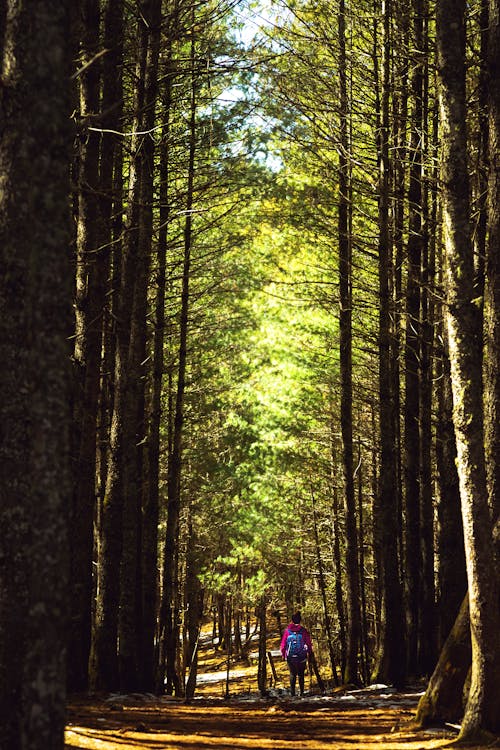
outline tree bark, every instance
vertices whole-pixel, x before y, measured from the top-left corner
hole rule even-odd
[[[112,320],[116,320],[116,292],[119,287],[119,260],[121,253],[123,202],[123,158],[122,139],[119,134],[123,124],[123,74],[124,36],[123,0],[107,0],[102,12],[104,20],[103,47],[107,51],[102,60],[102,96],[100,126],[100,212],[101,216],[99,244],[100,252],[107,257],[102,273],[108,284],[107,303],[104,313],[100,394],[98,418],[97,464],[96,556],[99,560],[102,510],[106,488],[109,445],[109,426],[113,406],[112,399],[113,384],[112,375],[115,350]]]
[[[500,84],[499,80],[500,32],[500,4],[498,0],[490,0],[489,7],[487,75],[488,105],[488,176],[487,209],[488,239],[487,246],[485,325],[486,340],[485,415],[486,458],[489,501],[495,522],[500,518],[500,368],[499,363],[500,341],[500,155]]]
[[[354,485],[352,403],[353,397],[352,374],[352,251],[350,234],[349,165],[349,157],[350,149],[348,127],[348,112],[347,71],[345,19],[345,1],[340,0],[338,19],[339,27],[339,72],[340,94],[340,141],[338,174],[339,178],[338,232],[339,254],[339,283],[340,311],[339,316],[340,338],[341,415],[342,449],[346,534],[346,554],[347,648],[344,681],[353,684],[359,684],[358,654],[360,635],[358,545],[355,490]]]
[[[96,57],[100,46],[99,34],[100,10],[98,0],[86,0],[82,5],[81,46],[79,60],[82,71],[79,76],[80,92],[80,111],[77,245],[75,346],[74,357],[77,387],[75,398],[74,420],[77,439],[77,453],[71,522],[71,553],[70,582],[72,593],[72,611],[68,651],[68,690],[83,691],[88,687],[88,671],[91,636],[93,528],[96,492],[96,448],[102,332],[107,275],[105,269],[107,252],[99,248],[100,224],[99,136],[94,127],[100,110],[100,64]]]
[[[190,60],[191,64],[191,87],[186,215],[184,230],[184,250],[182,284],[178,362],[178,370],[172,448],[169,458],[168,479],[168,512],[165,539],[163,573],[164,588],[162,593],[161,620],[160,625],[166,661],[168,683],[174,685],[180,682],[175,668],[177,644],[174,640],[174,596],[176,547],[181,499],[182,449],[187,358],[188,327],[189,323],[191,254],[193,237],[192,230],[192,211],[194,199],[194,173],[196,146],[196,56],[193,19]]]
[[[63,750],[64,744],[69,577],[68,504],[72,488],[70,445],[72,392],[69,342],[73,321],[69,166],[72,152],[71,97],[70,3],[58,0],[3,3],[4,20],[2,41],[0,119],[2,130],[0,146],[0,353],[0,528],[0,747],[12,750]]]
[[[439,91],[441,114],[443,156],[442,160],[443,206],[446,251],[448,264],[447,295],[449,305],[447,319],[454,407],[454,418],[469,591],[469,599],[472,640],[472,665],[470,690],[460,735],[462,740],[480,740],[484,732],[497,732],[500,728],[500,696],[497,690],[500,673],[498,578],[491,574],[494,564],[492,525],[487,497],[482,406],[482,377],[481,366],[482,338],[481,311],[474,299],[474,264],[470,224],[469,186],[467,164],[465,71],[465,0],[440,0],[437,7],[438,68],[440,79]]]
[[[408,266],[406,292],[405,386],[404,430],[405,468],[405,572],[408,668],[410,675],[418,674],[418,657],[422,556],[420,518],[420,464],[421,454],[420,409],[421,311],[422,222],[422,180],[423,158],[422,151],[423,99],[423,0],[412,0],[413,29],[413,45],[411,90],[413,106],[411,117],[411,137],[409,149],[410,162],[408,199],[409,215],[408,242],[407,246]]]
[[[265,596],[262,596],[258,609],[259,629],[259,647],[258,670],[258,687],[260,695],[263,698],[268,696],[267,679],[267,629],[266,606],[266,601]]]
[[[436,465],[439,481],[439,501],[437,505],[438,524],[437,535],[437,543],[439,555],[438,576],[439,595],[438,604],[438,642],[440,649],[454,625],[456,615],[467,589],[467,582],[460,501],[459,483],[456,462],[456,444],[452,413],[452,399],[450,369],[444,326],[440,325],[438,340],[443,342],[438,353],[437,383],[438,415],[439,431],[436,437]]]
[[[421,327],[420,400],[420,451],[420,517],[422,560],[421,593],[419,626],[418,673],[428,676],[433,672],[437,660],[435,569],[435,538],[434,519],[432,433],[433,381],[434,312],[433,288],[435,276],[435,263],[436,245],[435,236],[430,237],[431,218],[430,213],[428,164],[429,160],[429,125],[429,77],[428,2],[423,1],[422,39],[423,76],[422,91],[422,176],[422,214]],[[432,207],[434,217],[436,211],[434,198]]]
[[[133,228],[135,238],[129,252],[135,254],[134,266],[135,276],[127,365],[128,388],[125,406],[123,463],[124,513],[124,542],[120,578],[121,593],[119,629],[121,684],[129,690],[138,690],[143,683],[141,675],[142,665],[142,544],[143,452],[145,441],[145,383],[148,375],[146,349],[149,276],[152,246],[153,220],[153,187],[155,143],[152,133],[155,123],[161,18],[161,0],[148,0],[142,7],[141,31],[145,50],[141,50],[141,64],[144,55],[144,90],[143,101],[137,112],[135,129],[148,133],[147,138],[139,137],[134,157],[137,180],[132,200],[138,201],[137,208],[131,207],[129,228]],[[147,572],[156,584],[155,569]]]
[[[381,116],[377,134],[377,147],[379,167],[379,232],[378,243],[379,265],[379,297],[380,301],[379,324],[379,395],[381,451],[380,464],[380,496],[376,524],[382,552],[381,569],[382,600],[381,625],[377,656],[373,677],[378,681],[389,682],[399,688],[405,681],[405,646],[402,592],[399,575],[398,546],[398,502],[395,451],[395,425],[392,372],[390,355],[391,347],[391,243],[389,213],[390,160],[389,155],[390,40],[391,2],[387,0],[383,5],[382,73],[380,110]]]
[[[338,681],[333,643],[333,635],[330,615],[328,609],[326,585],[323,562],[321,555],[317,522],[316,505],[314,494],[312,494],[313,525],[317,559],[320,594],[322,599],[325,627],[332,673],[336,686]]]
[[[143,677],[145,685],[156,685],[157,675],[157,656],[155,657],[154,639],[157,628],[158,606],[158,535],[160,463],[160,432],[162,416],[162,390],[164,369],[165,315],[167,243],[167,234],[170,211],[169,181],[170,177],[170,125],[173,75],[170,69],[172,52],[171,40],[168,36],[165,67],[166,73],[162,99],[163,103],[162,112],[163,127],[160,148],[160,201],[156,269],[155,322],[153,340],[153,366],[148,441],[148,478],[143,518],[143,538],[144,542],[143,559]]]
[[[463,600],[460,610],[453,627],[443,647],[436,667],[425,692],[418,704],[415,720],[417,725],[421,727],[459,721],[463,714],[464,704],[464,684],[470,668],[471,658],[471,645],[468,595]]]
[[[138,217],[140,176],[136,157],[139,146],[144,89],[144,71],[147,48],[148,32],[142,16],[138,22],[139,47],[136,68],[136,87],[134,93],[134,120],[129,173],[127,216],[120,270],[120,287],[117,300],[116,341],[114,369],[114,394],[110,438],[110,448],[105,499],[102,512],[102,533],[98,574],[98,586],[92,671],[92,685],[94,689],[116,690],[120,685],[121,676],[127,683],[134,670],[130,665],[129,641],[126,636],[120,642],[120,664],[118,656],[119,612],[121,622],[126,629],[127,616],[133,605],[122,599],[123,591],[120,584],[120,575],[125,533],[127,555],[137,555],[137,543],[134,528],[137,514],[133,515],[128,504],[125,513],[124,450],[127,425],[130,382],[128,370],[128,359],[137,255]],[[135,599],[136,585],[135,579],[131,589],[126,594]]]
[[[335,599],[339,629],[340,651],[340,665],[341,673],[343,676],[345,668],[347,646],[346,641],[346,620],[343,596],[342,577],[342,565],[340,545],[340,526],[338,492],[335,483],[334,464],[335,466],[335,451],[333,445],[333,430],[330,439],[332,444],[331,451],[331,476],[333,500],[332,507],[332,551],[335,586]],[[332,666],[332,673],[336,686],[338,683],[338,679],[336,671]]]

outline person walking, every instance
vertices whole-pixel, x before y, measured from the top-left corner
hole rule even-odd
[[[304,696],[304,685],[305,671],[308,659],[313,651],[311,638],[307,629],[301,625],[301,613],[297,611],[292,616],[291,621],[285,630],[282,637],[280,648],[282,656],[287,662],[290,675],[290,687],[291,695],[294,696],[297,678],[298,678],[300,696]]]

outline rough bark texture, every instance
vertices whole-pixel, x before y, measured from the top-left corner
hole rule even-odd
[[[420,495],[420,513],[422,564],[422,584],[419,638],[418,673],[429,676],[435,667],[437,657],[435,575],[435,531],[434,527],[432,429],[433,385],[434,307],[433,287],[435,275],[436,243],[434,234],[430,237],[430,226],[436,226],[436,196],[430,202],[428,165],[429,161],[428,147],[429,131],[429,68],[428,1],[424,0],[422,7],[422,44],[421,55],[423,60],[422,83],[422,151],[423,155],[422,178],[422,232],[421,309],[420,418],[421,424]]]
[[[121,685],[130,691],[141,688],[142,640],[142,527],[143,459],[145,428],[145,383],[148,375],[146,350],[147,332],[148,291],[153,229],[153,185],[154,139],[149,137],[140,139],[135,157],[139,174],[139,195],[133,198],[139,201],[137,245],[129,252],[136,252],[134,293],[127,367],[129,386],[125,405],[124,474],[124,541],[121,571],[121,590],[119,630]],[[149,0],[142,8],[146,30],[144,41],[146,45],[143,106],[136,123],[137,130],[152,131],[155,122],[161,15],[161,0]]]
[[[377,145],[379,165],[379,293],[380,302],[379,323],[379,395],[381,452],[380,461],[380,497],[378,509],[378,517],[375,521],[382,554],[381,565],[382,603],[380,635],[376,662],[373,674],[374,679],[400,686],[404,683],[405,675],[403,604],[399,573],[398,546],[398,503],[395,446],[395,423],[390,354],[391,348],[391,242],[389,216],[390,161],[389,156],[389,34],[391,14],[390,1],[384,5],[384,25],[382,65],[381,104],[382,119],[380,125]]]
[[[482,410],[482,379],[481,364],[482,338],[481,311],[474,298],[473,255],[469,216],[469,186],[467,170],[465,76],[465,0],[440,0],[437,7],[438,64],[440,79],[440,101],[443,156],[442,163],[444,235],[448,266],[448,329],[454,409],[453,413],[457,446],[457,463],[459,476],[467,569],[472,640],[472,660],[471,683],[461,734],[464,739],[478,738],[483,731],[497,732],[500,728],[500,695],[497,689],[500,674],[498,578],[491,574],[494,564],[494,555],[491,519],[487,499]]]
[[[147,496],[144,504],[143,527],[144,548],[143,561],[143,629],[142,664],[144,685],[146,689],[153,690],[156,682],[156,671],[154,639],[157,626],[158,604],[158,526],[159,504],[160,452],[160,430],[162,418],[162,388],[164,368],[165,313],[167,244],[167,229],[170,212],[169,180],[170,172],[170,111],[172,92],[173,75],[170,69],[172,56],[171,41],[167,40],[166,61],[166,75],[162,94],[163,108],[162,115],[163,125],[160,149],[160,218],[158,234],[156,277],[155,326],[153,341],[153,366],[148,444],[148,473]]]
[[[500,517],[500,368],[499,364],[500,342],[500,79],[499,61],[500,51],[500,0],[489,0],[488,62],[487,67],[488,93],[489,170],[487,208],[488,238],[486,274],[486,335],[485,424],[489,498],[495,520]]]
[[[360,635],[359,579],[358,556],[358,541],[356,521],[356,504],[354,483],[352,398],[352,253],[350,234],[349,161],[347,69],[345,30],[345,7],[344,0],[340,0],[339,15],[340,79],[340,124],[339,175],[338,238],[339,246],[340,340],[341,408],[342,456],[343,462],[346,535],[346,580],[347,650],[344,680],[349,683],[357,684],[359,680],[358,655]]]
[[[420,520],[420,461],[421,457],[420,408],[421,314],[421,266],[423,249],[422,244],[422,168],[423,162],[422,143],[423,73],[422,49],[423,45],[423,0],[413,0],[412,4],[414,49],[412,63],[411,98],[413,105],[411,116],[410,166],[408,199],[409,209],[409,232],[407,249],[408,265],[406,292],[405,380],[404,436],[405,522],[405,597],[408,645],[408,669],[413,676],[418,673],[417,661],[418,657],[422,558]]]
[[[172,687],[179,684],[179,677],[176,671],[176,657],[177,643],[174,623],[175,611],[174,600],[176,572],[176,550],[181,502],[182,446],[184,423],[184,409],[188,347],[191,272],[192,230],[192,212],[194,197],[194,169],[196,146],[196,120],[197,102],[196,97],[194,24],[193,26],[191,48],[191,59],[192,71],[189,134],[189,148],[186,205],[186,218],[184,228],[184,248],[181,301],[179,328],[178,370],[174,418],[172,448],[169,458],[168,479],[168,514],[166,527],[163,572],[164,589],[162,593],[161,622],[163,650],[166,660],[167,684]]]
[[[72,143],[70,97],[69,2],[55,0],[8,2],[2,41],[0,117],[2,136],[0,147],[0,453],[0,733],[0,747],[12,750],[62,750],[64,743],[68,563],[67,510],[71,495],[69,443],[70,407],[70,335],[72,324],[72,268],[70,259],[69,170]]]
[[[468,595],[463,602],[453,627],[443,647],[436,667],[425,692],[419,703],[415,719],[417,724],[422,727],[448,722],[454,722],[459,721],[463,714],[464,704],[464,684],[471,664],[471,645]]]
[[[115,618],[107,617],[107,596],[111,595],[111,601],[117,601],[116,573],[112,572],[117,569],[121,552],[121,508],[114,509],[108,504],[104,512],[105,494],[108,477],[109,421],[112,408],[111,388],[112,374],[115,357],[115,342],[109,323],[104,338],[103,378],[101,382],[99,463],[99,501],[97,519],[98,580],[96,602],[96,608],[90,659],[90,682],[93,687],[117,684],[116,644],[110,655],[105,643],[116,643],[116,629]],[[110,247],[113,242],[114,253],[112,288],[113,292],[111,305],[113,317],[118,318],[117,290],[120,286],[120,256],[116,243],[121,234],[121,189],[115,189],[122,181],[121,145],[114,134],[107,132],[102,135],[100,167],[102,228],[101,247]],[[123,105],[123,82],[122,78],[123,44],[121,33],[123,26],[123,0],[109,0],[105,8],[104,45],[109,51],[103,58],[103,108],[102,127],[108,130],[120,130]],[[106,662],[109,654],[112,662]],[[111,568],[107,570],[108,558]]]
[[[441,360],[437,373],[438,383],[438,406],[439,432],[436,438],[436,462],[439,480],[439,488],[437,544],[439,552],[438,579],[439,593],[439,605],[438,609],[439,635],[438,646],[443,645],[454,623],[456,615],[467,589],[467,582],[460,501],[459,483],[456,465],[456,446],[452,415],[452,399],[449,360],[446,347],[442,347]],[[444,332],[440,338],[444,341]]]
[[[78,440],[75,473],[75,483],[71,522],[71,558],[70,579],[72,602],[68,663],[68,690],[73,691],[85,690],[88,685],[88,664],[90,649],[91,629],[93,527],[95,507],[96,443],[103,313],[107,276],[102,266],[104,258],[102,251],[98,251],[99,241],[99,134],[88,127],[94,124],[100,107],[99,86],[100,72],[99,61],[93,61],[99,49],[99,1],[87,0],[81,6],[81,44],[79,64],[83,69],[80,75],[79,151],[76,291],[75,300],[75,345],[74,360],[77,386],[74,411],[75,431]]]
[[[340,661],[341,673],[344,673],[346,657],[346,619],[343,599],[342,578],[342,565],[340,543],[340,526],[338,492],[335,485],[334,468],[335,457],[332,454],[331,471],[331,479],[333,487],[332,520],[332,552],[335,581],[335,606],[339,627],[340,657],[336,661]],[[335,658],[333,654],[333,660],[331,664],[335,682],[338,685],[338,679],[335,667]]]

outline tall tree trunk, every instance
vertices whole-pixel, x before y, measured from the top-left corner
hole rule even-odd
[[[500,341],[500,170],[500,72],[499,68],[500,44],[500,0],[490,0],[489,7],[487,76],[488,82],[488,134],[489,138],[487,212],[488,234],[486,288],[486,317],[485,321],[486,343],[485,413],[486,459],[489,499],[495,522],[500,518],[500,368],[499,363]]]
[[[265,596],[262,596],[258,609],[259,631],[259,646],[258,669],[258,688],[261,697],[267,697],[268,693],[267,682],[267,629],[266,606],[266,600]]]
[[[179,685],[179,679],[175,669],[177,643],[175,639],[174,614],[174,601],[176,545],[179,521],[181,494],[182,448],[186,378],[188,332],[190,296],[190,277],[192,242],[192,213],[194,198],[194,174],[196,143],[196,54],[193,18],[191,33],[191,87],[186,215],[184,230],[184,249],[179,340],[177,387],[174,420],[172,448],[169,458],[168,481],[168,512],[165,539],[163,575],[163,586],[161,610],[160,635],[164,643],[163,653],[166,660],[167,678],[168,684]]]
[[[389,155],[390,43],[391,0],[383,0],[382,78],[380,107],[381,117],[377,135],[377,146],[379,166],[379,292],[380,302],[379,325],[379,396],[381,449],[380,468],[380,488],[379,515],[375,522],[382,549],[382,569],[381,573],[382,597],[381,629],[374,675],[377,680],[386,681],[399,687],[403,684],[405,676],[403,605],[398,556],[398,503],[396,473],[393,385],[390,353],[391,349],[391,245],[389,211],[390,162]]]
[[[2,3],[7,13],[0,46],[2,75],[0,165],[1,192],[0,197],[0,435],[0,627],[0,747],[12,750],[62,750],[64,746],[66,664],[69,590],[68,500],[72,490],[70,444],[72,395],[69,340],[73,323],[69,169],[72,144],[70,82],[72,56],[69,21],[70,3],[58,0]]]
[[[119,629],[121,685],[130,690],[138,690],[142,683],[140,673],[142,665],[142,511],[143,485],[143,452],[145,429],[145,384],[147,377],[146,364],[148,360],[146,353],[149,273],[152,247],[153,215],[154,140],[152,133],[155,123],[161,16],[161,0],[148,0],[141,9],[145,28],[144,42],[147,46],[144,67],[144,93],[142,106],[138,113],[136,127],[149,135],[145,138],[140,138],[135,156],[138,179],[137,194],[133,198],[139,202],[137,210],[132,207],[131,214],[138,220],[137,235],[132,252],[136,253],[134,293],[127,364],[129,384],[126,401],[124,428],[123,466],[124,512],[124,542],[120,578],[121,593]],[[149,571],[155,581],[155,571]]]
[[[120,245],[122,233],[122,186],[123,176],[121,139],[119,135],[123,116],[123,51],[124,43],[123,0],[107,0],[103,9],[104,26],[103,33],[103,48],[108,50],[102,59],[102,80],[100,166],[100,228],[99,249],[106,257],[102,274],[108,285],[108,299],[103,328],[100,398],[98,418],[97,461],[97,504],[96,519],[97,541],[97,558],[99,558],[100,530],[106,483],[109,442],[109,426],[112,410],[112,373],[114,358],[114,339],[112,331],[112,321],[116,316],[116,292],[120,252]],[[109,278],[113,269],[114,278]]]
[[[323,562],[321,554],[317,521],[316,504],[314,494],[312,493],[313,524],[318,572],[319,584],[322,601],[325,626],[329,654],[332,673],[334,679],[335,685],[338,685],[338,678],[336,668],[336,663],[333,642],[333,635],[330,615],[328,608],[326,585]]]
[[[185,606],[187,623],[186,632],[186,657],[185,662],[187,670],[187,678],[185,682],[185,695],[186,701],[191,700],[195,692],[198,661],[198,647],[203,611],[203,593],[198,576],[200,564],[197,551],[197,541],[191,518],[188,522],[188,532],[186,558]]]
[[[465,69],[465,0],[439,0],[437,8],[438,69],[440,76],[440,99],[443,150],[442,167],[445,244],[448,264],[447,297],[449,303],[447,320],[454,405],[454,419],[468,578],[470,615],[472,637],[472,666],[470,690],[460,736],[468,740],[480,738],[484,731],[496,732],[500,727],[500,696],[497,689],[500,673],[498,578],[491,574],[494,563],[492,526],[487,497],[482,408],[482,384],[481,361],[482,339],[481,312],[474,299],[474,263],[470,224],[469,186],[467,168]]]
[[[134,109],[134,120],[129,173],[128,196],[128,207],[120,270],[120,288],[117,302],[116,343],[114,370],[114,393],[110,440],[110,449],[106,491],[102,515],[101,553],[98,566],[98,588],[92,670],[93,689],[116,690],[120,684],[120,674],[127,679],[131,672],[127,638],[120,642],[121,669],[118,659],[119,612],[122,624],[126,622],[130,608],[129,603],[123,596],[135,597],[135,579],[132,590],[122,595],[120,584],[120,572],[125,533],[127,553],[133,555],[132,548],[137,545],[134,529],[136,518],[129,507],[124,508],[124,447],[128,415],[127,408],[130,386],[128,374],[128,358],[137,255],[138,219],[140,176],[137,155],[139,148],[144,89],[144,69],[147,50],[148,32],[142,15],[138,23],[139,36]]]
[[[331,439],[331,478],[333,499],[332,508],[332,545],[335,588],[335,599],[337,615],[339,626],[340,654],[340,661],[341,675],[343,675],[345,670],[346,656],[347,647],[346,640],[346,620],[343,596],[342,563],[340,546],[341,528],[339,513],[339,508],[338,491],[335,482],[335,465],[336,461],[335,450],[333,444],[333,428],[332,426],[330,441]],[[333,669],[333,677],[337,685],[337,678],[336,671]]]
[[[443,645],[450,632],[467,589],[467,582],[460,501],[459,483],[456,462],[456,443],[453,423],[450,366],[444,324],[441,323],[438,330],[437,341],[441,342],[436,357],[438,365],[436,370],[437,390],[437,417],[439,429],[436,439],[436,466],[438,474],[439,492],[439,501],[437,505],[438,525],[437,533],[439,602],[438,611],[439,622],[438,633],[438,647]],[[444,311],[441,307],[440,320],[444,321]]]
[[[99,248],[100,221],[99,208],[99,135],[94,128],[100,107],[100,65],[95,59],[99,49],[99,20],[100,12],[98,0],[86,0],[82,5],[81,47],[79,60],[82,70],[79,76],[80,90],[80,126],[79,151],[76,296],[75,301],[76,323],[74,360],[78,387],[75,396],[75,421],[78,449],[75,470],[75,483],[71,521],[71,555],[70,582],[73,602],[68,649],[68,689],[73,692],[87,689],[91,630],[93,528],[95,504],[97,416],[98,409],[102,329],[107,274],[103,272],[104,253]]]
[[[433,288],[435,276],[436,234],[430,235],[431,220],[429,201],[429,177],[427,173],[429,129],[429,81],[428,2],[424,0],[423,5],[422,53],[423,63],[421,140],[422,144],[422,216],[421,319],[420,407],[420,517],[422,562],[419,633],[418,673],[430,676],[435,666],[437,655],[435,577],[435,548],[433,486],[432,424],[434,314],[434,301]],[[436,199],[433,195],[432,214],[435,228]]]
[[[160,432],[162,413],[162,391],[164,367],[165,317],[167,238],[170,209],[169,183],[170,177],[170,125],[173,75],[170,69],[172,60],[172,46],[171,33],[167,32],[164,90],[162,96],[163,105],[162,110],[163,127],[160,148],[160,198],[156,277],[155,321],[153,341],[153,369],[148,448],[148,478],[143,518],[143,642],[142,649],[144,686],[152,691],[157,679],[157,659],[155,655],[154,641],[157,624],[158,596],[158,529],[159,507],[160,451]]]
[[[422,222],[422,176],[423,165],[422,142],[423,110],[423,81],[424,73],[423,44],[424,0],[412,0],[414,54],[412,58],[413,71],[411,85],[413,108],[411,116],[410,165],[408,200],[409,208],[409,229],[407,250],[408,266],[406,293],[405,387],[405,517],[406,521],[405,536],[405,574],[408,653],[408,670],[411,675],[417,675],[418,645],[420,607],[422,558],[420,516],[420,377],[419,366],[421,359],[421,271],[423,247]]]
[[[365,570],[365,527],[363,501],[363,478],[362,467],[361,446],[359,443],[359,456],[357,477],[358,485],[358,502],[359,536],[360,541],[359,548],[359,552],[360,598],[361,626],[361,636],[360,651],[363,683],[367,685],[369,673],[369,636],[367,610],[366,579]]]
[[[350,150],[348,125],[347,61],[346,57],[345,4],[344,0],[340,0],[338,19],[340,56],[339,60],[340,102],[340,140],[338,173],[339,179],[338,229],[339,237],[340,339],[341,407],[342,455],[343,462],[346,535],[346,587],[347,609],[347,649],[344,679],[347,683],[355,684],[359,683],[358,662],[360,631],[358,545],[356,519],[356,506],[353,471],[352,377],[352,251],[350,234],[349,165],[349,156]]]
[[[479,50],[479,70],[477,88],[477,147],[475,148],[476,160],[472,173],[472,214],[474,218],[473,236],[475,259],[474,258],[476,298],[479,304],[484,299],[485,291],[486,257],[487,253],[487,206],[488,184],[488,94],[489,90],[488,71],[488,30],[489,0],[479,0],[480,4],[479,14],[474,14],[477,19],[480,39]]]
[[[404,560],[404,536],[405,528],[403,510],[403,470],[402,465],[403,457],[401,427],[401,372],[400,361],[402,357],[402,322],[404,318],[403,275],[403,268],[405,253],[405,221],[407,145],[409,58],[409,32],[410,20],[407,13],[405,0],[397,0],[394,5],[395,27],[395,35],[393,46],[401,50],[401,54],[395,56],[393,67],[393,123],[395,151],[396,156],[393,169],[394,191],[393,203],[394,207],[393,230],[394,254],[394,313],[392,347],[394,405],[395,419],[398,502],[398,520],[399,532],[398,545],[402,580],[404,580],[403,568]]]

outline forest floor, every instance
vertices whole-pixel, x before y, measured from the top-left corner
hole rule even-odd
[[[303,698],[291,697],[288,690],[288,671],[280,658],[275,658],[277,678],[270,689],[270,698],[260,699],[256,687],[256,665],[251,657],[248,664],[232,664],[228,683],[224,655],[205,642],[200,650],[199,676],[195,698],[188,704],[173,697],[137,694],[129,695],[72,696],[69,702],[65,747],[75,750],[244,750],[399,750],[428,750],[447,747],[457,735],[457,727],[416,730],[411,725],[420,694],[417,689],[399,694],[384,686],[372,686],[363,690],[328,689],[322,694],[310,677],[306,682],[306,692]],[[277,652],[277,642],[271,646]]]

